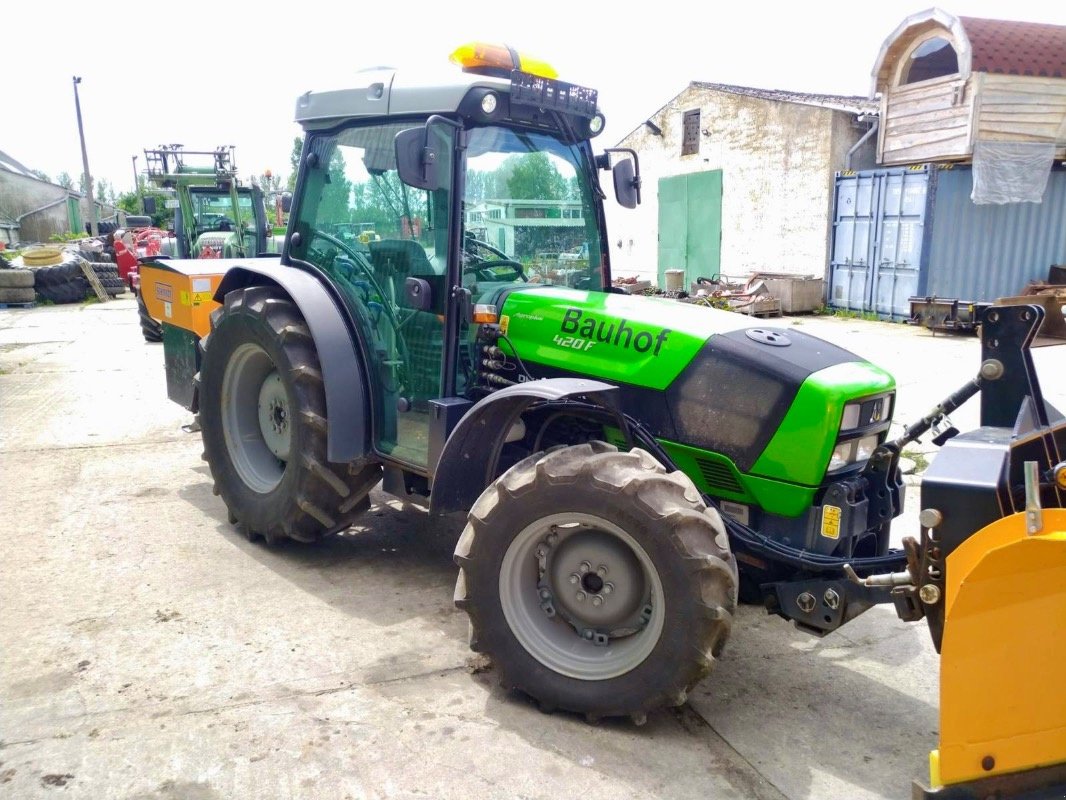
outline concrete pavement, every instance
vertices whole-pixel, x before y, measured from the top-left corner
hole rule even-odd
[[[460,525],[436,522],[375,492],[373,508],[357,527],[318,546],[249,544],[232,531],[200,455],[199,435],[181,431],[190,415],[166,400],[160,346],[143,343],[129,297],[108,304],[0,311],[0,650],[0,796],[111,798],[555,798],[573,795],[632,798],[905,798],[937,737],[937,660],[924,625],[905,625],[881,607],[822,640],[813,639],[755,608],[743,608],[719,667],[680,710],[657,713],[640,729],[621,721],[592,726],[568,714],[543,715],[523,699],[498,690],[492,670],[466,649],[466,618],[452,606],[452,551]],[[912,419],[977,370],[978,344],[901,326],[848,320],[805,318],[780,322],[848,346],[895,373],[900,384],[897,419]],[[1060,350],[1037,352],[1051,400],[1066,407],[1066,370],[1049,375]],[[916,532],[914,496],[897,536]]]

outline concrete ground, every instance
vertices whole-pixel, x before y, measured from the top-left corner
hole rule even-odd
[[[0,723],[0,796],[209,800],[216,798],[562,798],[907,798],[912,777],[926,776],[926,753],[936,743],[938,662],[924,625],[905,625],[888,608],[876,608],[838,632],[818,641],[753,607],[742,608],[719,667],[681,709],[653,714],[643,728],[617,721],[591,726],[570,714],[545,715],[496,687],[495,674],[466,649],[466,618],[452,606],[452,550],[460,529],[396,507],[379,493],[361,526],[318,546],[249,544],[232,531],[200,455],[199,436],[182,430],[190,415],[166,400],[160,346],[142,342],[134,304],[128,297],[108,304],[0,311]],[[977,340],[937,336],[904,326],[825,317],[779,321],[847,346],[898,375],[898,419],[913,419],[977,370]],[[1050,400],[1066,408],[1066,375],[1061,348],[1036,352]],[[913,490],[897,536],[916,533],[917,496]],[[958,419],[963,430],[977,422],[973,408]]]

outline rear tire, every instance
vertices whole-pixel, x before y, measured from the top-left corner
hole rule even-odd
[[[146,342],[155,343],[161,342],[163,337],[161,323],[153,318],[149,313],[143,297],[138,293],[137,298],[138,314],[143,337]]]
[[[628,716],[641,723],[650,710],[684,703],[689,690],[710,671],[727,638],[736,606],[737,569],[720,516],[704,505],[691,481],[680,472],[669,473],[644,450],[621,452],[600,441],[538,453],[517,464],[486,489],[473,508],[454,557],[461,569],[455,591],[455,603],[470,615],[472,649],[490,655],[498,670],[501,685],[531,695],[545,711],[558,708],[586,714],[590,718]]]
[[[368,505],[368,495],[382,473],[378,463],[330,464],[326,457],[327,425],[324,387],[315,345],[305,321],[293,302],[276,287],[257,286],[227,293],[223,307],[212,313],[210,334],[202,342],[204,354],[200,375],[199,412],[206,460],[211,468],[216,493],[221,495],[235,524],[250,538],[260,536],[271,542],[285,537],[308,543],[348,527]]]

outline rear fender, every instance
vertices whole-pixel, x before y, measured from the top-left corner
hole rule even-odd
[[[341,311],[327,290],[316,277],[299,269],[268,263],[254,263],[247,266],[235,267],[227,271],[213,299],[221,303],[229,291],[260,285],[277,285],[290,296],[307,322],[318,353],[325,390],[328,422],[327,441],[327,458],[334,463],[347,463],[371,453],[368,425],[369,399],[366,376],[356,344]]]
[[[496,476],[499,452],[509,431],[522,414],[534,403],[563,405],[566,401],[579,400],[597,405],[618,416],[620,427],[626,427],[617,406],[617,387],[594,380],[565,378],[532,381],[511,386],[492,393],[477,403],[459,422],[446,441],[434,471],[430,500],[430,512],[436,514],[467,511]]]

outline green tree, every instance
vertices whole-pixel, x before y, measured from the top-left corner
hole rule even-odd
[[[299,168],[303,145],[303,136],[294,136],[290,160],[292,170],[287,181],[287,190],[291,192],[295,189],[295,185]]]
[[[350,222],[350,203],[352,195],[352,184],[345,176],[345,161],[339,148],[335,148],[330,158],[329,175],[330,179],[328,184],[323,188],[322,198],[318,214],[320,219],[326,219],[336,222]]]
[[[568,189],[566,182],[551,161],[546,153],[538,152],[508,158],[501,167],[507,166],[507,162],[513,162],[511,173],[506,183],[510,199],[549,200],[562,200],[567,197]]]
[[[44,172],[40,170],[34,169],[30,170],[31,174],[43,181],[48,182],[52,182],[50,177]]]
[[[140,214],[140,201],[137,192],[124,192],[119,195],[116,202],[117,208],[134,215]]]
[[[61,171],[56,180],[58,185],[66,189],[72,189],[74,184],[73,179],[69,173],[65,171]]]
[[[105,178],[100,178],[95,182],[96,200],[101,203],[107,203],[114,204],[116,198],[114,190],[109,181]]]

